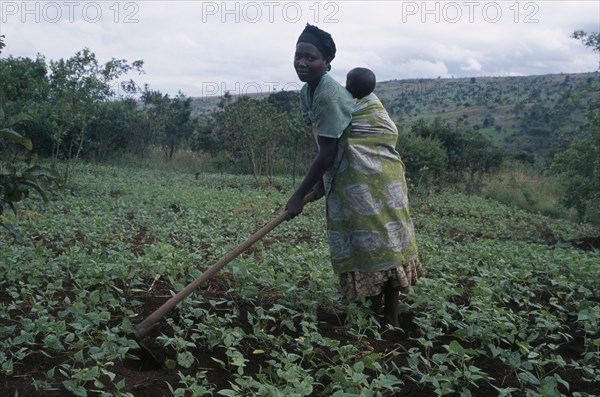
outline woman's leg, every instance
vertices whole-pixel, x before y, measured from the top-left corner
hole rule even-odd
[[[385,317],[388,323],[395,327],[399,327],[399,290],[393,286],[391,281],[387,281],[384,287],[384,297],[385,313]]]

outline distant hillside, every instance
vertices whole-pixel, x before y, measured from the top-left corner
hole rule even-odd
[[[580,132],[585,122],[584,113],[591,109],[593,99],[598,100],[598,91],[590,92],[585,87],[593,83],[599,84],[599,73],[593,73],[511,77],[489,77],[450,79],[395,80],[379,83],[376,91],[397,123],[406,127],[419,118],[432,120],[438,117],[449,123],[474,128],[488,136],[496,146],[502,147],[510,152],[544,152],[551,151],[569,141]]]
[[[223,100],[223,96],[210,96],[206,97],[192,97],[192,116],[198,118],[202,120],[206,120],[210,118],[212,113],[218,110],[220,105]],[[269,95],[265,94],[250,94],[246,95],[254,99],[260,99]],[[230,100],[235,101],[238,95],[232,95]]]
[[[491,139],[494,144],[510,152],[543,153],[559,149],[581,132],[585,122],[584,113],[591,109],[591,103],[598,98],[598,91],[591,92],[584,87],[600,83],[599,72],[592,73],[543,75],[539,76],[484,77],[451,79],[419,79],[386,81],[378,83],[376,93],[381,98],[394,120],[403,128],[408,128],[411,123],[421,118],[430,121],[438,117],[449,123],[479,130]],[[194,115],[206,120],[218,107],[222,97],[193,98]]]

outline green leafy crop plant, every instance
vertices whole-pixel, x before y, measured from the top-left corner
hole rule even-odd
[[[375,396],[414,395],[583,396],[600,394],[600,299],[598,293],[600,252],[575,248],[571,240],[599,234],[597,226],[559,221],[511,208],[491,200],[447,192],[411,200],[421,259],[428,273],[416,287],[402,296],[401,330],[385,328],[362,301],[345,301],[337,291],[337,276],[331,272],[322,201],[307,206],[303,215],[279,226],[188,297],[157,326],[156,348],[166,355],[162,369],[141,368],[137,346],[130,336],[135,324],[282,210],[292,189],[290,181],[281,178],[281,190],[256,188],[252,177],[225,175],[199,175],[77,163],[69,187],[45,204],[28,198],[12,224],[22,233],[24,245],[3,244],[0,260],[0,395],[35,395],[52,392],[65,395],[144,396],[154,392],[169,396],[237,395],[252,396]],[[157,379],[146,387],[142,379]]]

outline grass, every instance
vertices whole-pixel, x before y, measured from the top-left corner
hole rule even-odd
[[[482,195],[508,205],[523,209],[529,212],[542,214],[557,219],[565,219],[577,221],[577,214],[575,210],[565,208],[561,201],[562,192],[559,178],[539,171],[537,167],[516,162],[507,164],[502,170],[487,177],[482,191]],[[600,219],[591,219],[596,223],[600,223]]]
[[[577,215],[575,210],[565,208],[560,201],[562,193],[559,180],[556,176],[546,175],[540,171],[538,165],[529,165],[519,162],[509,162],[498,172],[485,178],[481,196],[534,213],[539,213],[553,218],[566,219],[577,222]],[[128,168],[138,168],[168,171],[193,175],[197,178],[208,178],[215,172],[209,155],[196,153],[189,150],[178,150],[172,159],[167,160],[162,151],[154,148],[145,158],[141,159],[137,157],[122,157],[111,163],[117,166]],[[290,186],[290,180],[284,176],[280,176],[275,179],[277,186]],[[600,223],[600,219],[591,219],[592,222]],[[224,179],[228,175],[221,174]]]
[[[111,164],[124,167],[132,167],[148,169],[154,169],[187,173],[191,174],[213,172],[210,162],[210,156],[205,154],[199,153],[186,149],[177,150],[171,159],[167,159],[163,150],[153,147],[146,156],[142,158],[133,155],[127,156],[120,156],[112,160]]]

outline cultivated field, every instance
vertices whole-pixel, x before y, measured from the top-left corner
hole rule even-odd
[[[26,245],[13,244],[6,233],[2,235],[0,270],[0,396],[265,396],[600,396],[600,252],[592,247],[600,234],[598,227],[569,223],[523,212],[491,201],[449,192],[412,200],[414,220],[427,277],[403,299],[401,329],[379,327],[378,318],[359,302],[347,302],[338,294],[328,258],[322,201],[309,205],[302,216],[283,224],[240,256],[163,319],[153,332],[150,346],[163,364],[158,368],[145,359],[131,335],[133,326],[282,210],[291,189],[289,181],[280,179],[278,189],[256,189],[251,178],[222,175],[198,175],[78,164],[71,186],[44,205],[35,200],[20,203],[21,213],[14,222],[26,238]]]

